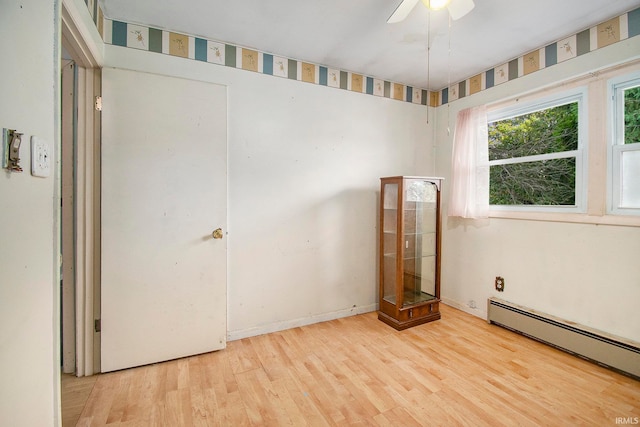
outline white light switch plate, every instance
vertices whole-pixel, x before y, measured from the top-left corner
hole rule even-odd
[[[47,177],[50,175],[51,167],[51,150],[49,144],[43,139],[36,136],[31,136],[31,175],[39,177]]]

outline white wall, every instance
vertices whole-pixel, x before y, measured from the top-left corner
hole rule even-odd
[[[55,426],[58,415],[58,380],[59,370],[57,316],[58,287],[54,259],[57,255],[57,221],[55,177],[37,178],[30,175],[30,135],[36,135],[45,139],[57,151],[56,119],[55,114],[58,60],[54,56],[58,16],[58,1],[44,3],[38,0],[3,0],[0,4],[0,53],[2,58],[0,86],[0,127],[14,128],[24,133],[21,156],[24,173],[7,173],[4,169],[0,170],[0,374],[3,383],[0,389],[0,426]]]
[[[164,74],[228,85],[228,140],[229,230],[228,322],[229,336],[233,339],[376,309],[377,300],[377,208],[380,176],[406,174],[433,174],[433,124],[427,124],[427,109],[423,106],[315,85],[163,55],[106,45],[105,65]]]
[[[446,218],[446,205],[449,195],[446,185],[444,195],[442,296],[445,301],[481,317],[486,317],[486,299],[494,296],[622,337],[640,342],[640,264],[637,259],[640,252],[640,227],[521,220],[494,218],[478,221]],[[457,111],[471,106],[498,102],[560,82],[570,78],[636,57],[640,51],[640,38],[635,37],[479,93],[437,109],[437,174],[450,178],[452,136],[446,133],[447,126],[454,128]],[[594,97],[590,101],[590,144],[594,145],[606,138],[606,105]],[[505,292],[499,293],[494,290],[494,280],[497,275],[505,278]],[[607,187],[594,182],[590,182],[594,189]],[[472,299],[478,308],[468,307]],[[589,167],[596,168],[597,164],[593,160]]]

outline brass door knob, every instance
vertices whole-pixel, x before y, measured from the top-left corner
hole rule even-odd
[[[215,239],[222,239],[223,237],[223,232],[221,228],[218,228],[212,232],[212,237]]]

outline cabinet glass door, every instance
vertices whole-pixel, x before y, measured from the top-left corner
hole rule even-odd
[[[405,181],[403,211],[404,220],[403,235],[404,246],[403,262],[404,266],[403,283],[403,306],[412,305],[435,299],[436,295],[436,249],[437,207],[437,187],[435,183],[422,180],[412,180]]]
[[[381,248],[383,255],[383,264],[382,268],[383,274],[381,278],[383,282],[383,298],[392,304],[396,304],[396,290],[397,262],[398,256],[397,252],[398,214],[398,184],[390,183],[384,185],[383,194],[383,235],[381,244]]]

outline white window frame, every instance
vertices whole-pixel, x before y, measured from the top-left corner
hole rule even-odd
[[[640,86],[640,71],[613,78],[608,81],[608,98],[611,102],[609,110],[609,126],[610,130],[609,134],[607,188],[608,198],[607,209],[607,213],[614,215],[635,215],[640,216],[640,208],[626,208],[620,206],[621,190],[621,162],[623,153],[631,151],[640,151],[640,142],[636,144],[624,144],[624,91],[633,87]]]
[[[575,204],[562,206],[538,205],[490,205],[490,211],[537,212],[560,213],[586,213],[586,207],[588,174],[587,167],[588,115],[587,107],[588,103],[588,91],[586,87],[582,86],[574,89],[531,101],[515,106],[511,106],[489,111],[487,115],[488,123],[508,119],[522,115],[576,102],[578,103],[578,146],[576,150],[507,159],[489,160],[489,166],[547,160],[562,158],[575,158],[576,164],[576,171]]]

